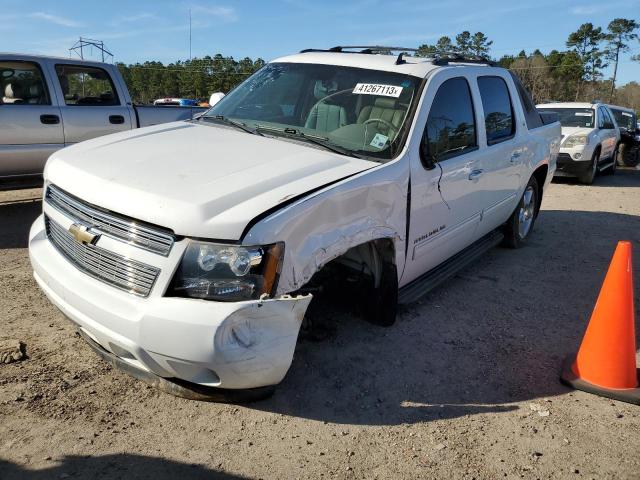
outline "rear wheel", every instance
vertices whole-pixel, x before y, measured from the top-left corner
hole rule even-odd
[[[535,177],[531,177],[528,183],[517,207],[505,225],[503,230],[505,237],[503,243],[506,246],[512,248],[519,248],[525,243],[532,230],[538,213],[539,195],[539,188],[538,183]]]
[[[600,158],[600,150],[596,150],[593,155],[590,166],[589,171],[579,176],[578,179],[581,183],[588,185],[592,184],[596,176],[599,162]]]

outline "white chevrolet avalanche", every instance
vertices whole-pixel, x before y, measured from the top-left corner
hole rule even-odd
[[[346,277],[358,279],[366,319],[375,324],[393,324],[397,302],[411,302],[498,242],[515,248],[525,243],[534,226],[542,196],[554,174],[560,139],[560,123],[543,120],[520,83],[508,71],[477,60],[433,59],[388,54],[389,48],[337,47],[326,51],[310,50],[274,60],[230,92],[200,118],[90,140],[52,154],[46,166],[43,211],[31,229],[29,250],[35,278],[48,297],[76,326],[93,349],[115,365],[169,392],[193,398],[236,400],[258,398],[271,392],[289,370],[302,320],[319,284],[339,285]]]
[[[556,176],[577,177],[580,182],[586,184],[592,184],[597,173],[602,172],[612,174],[616,171],[618,150],[620,141],[620,133],[612,113],[607,105],[596,103],[549,103],[536,106],[540,112],[553,112],[557,114],[562,128],[562,141],[558,157]]]

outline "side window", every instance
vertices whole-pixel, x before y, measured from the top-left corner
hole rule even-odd
[[[515,84],[525,115],[526,124],[529,130],[537,128],[543,125],[542,119],[533,102],[529,94],[522,84],[517,76],[512,72],[510,72]]]
[[[494,76],[483,76],[478,78],[478,81],[485,118],[485,125],[487,137],[487,143],[490,145],[495,144],[510,138],[515,134],[515,127],[513,110],[507,84],[502,78]]]
[[[89,67],[78,65],[56,65],[56,71],[61,87],[66,105],[83,106],[115,106],[120,104],[113,82],[108,73],[101,68]]]
[[[624,128],[630,132],[636,131],[634,114],[628,112],[617,109],[610,108],[610,111],[613,115],[619,127]]]
[[[477,148],[475,118],[471,94],[468,82],[462,76],[445,81],[439,88],[434,98],[428,117],[424,134],[428,154],[433,160],[438,161],[465,153],[471,149]]]
[[[609,111],[605,108],[603,108],[603,109],[605,113],[605,127],[610,129],[615,128],[615,124]]]
[[[601,107],[599,107],[598,112],[598,118],[597,127],[601,129],[605,127],[606,121],[606,116],[604,109]]]
[[[39,66],[33,62],[13,61],[0,61],[0,104],[23,105],[49,105],[51,104],[48,90]]]

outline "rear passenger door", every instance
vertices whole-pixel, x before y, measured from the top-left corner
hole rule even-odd
[[[617,138],[615,125],[612,118],[609,114],[608,110],[604,107],[600,106],[598,109],[598,133],[601,143],[601,151],[600,160],[606,160],[612,157],[614,152]]]
[[[506,76],[496,75],[477,76],[477,86],[481,103],[483,123],[480,148],[482,153],[481,167],[482,175],[479,186],[484,192],[484,209],[482,213],[482,234],[491,231],[507,219],[517,205],[519,190],[523,181],[524,163],[530,153],[526,131],[518,122],[513,100],[518,94],[509,87],[511,79]]]
[[[441,263],[476,240],[482,207],[482,193],[478,186],[480,153],[478,149],[477,122],[470,86],[467,79],[449,71],[431,80],[415,127],[426,146],[421,154],[418,142],[412,142],[411,154],[410,217],[408,236],[407,263],[401,280],[404,285]]]
[[[133,125],[130,110],[124,101],[124,95],[120,95],[113,80],[107,70],[99,67],[71,63],[67,64],[57,63],[54,67],[54,73],[57,78],[65,129],[65,144],[71,144],[108,134],[131,129]]]
[[[41,65],[33,61],[14,60],[9,57],[0,57],[0,177],[40,174],[49,155],[64,146],[63,128],[60,110],[48,86],[46,74]]]

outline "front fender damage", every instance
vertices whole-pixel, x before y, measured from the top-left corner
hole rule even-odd
[[[264,244],[280,241],[285,241],[285,257],[277,288],[277,295],[297,291],[311,280],[315,273],[328,263],[344,254],[351,248],[379,239],[389,239],[394,243],[395,262],[400,271],[405,259],[406,221],[409,172],[398,162],[353,178],[290,205],[262,220],[251,229],[245,239],[245,243]]]

